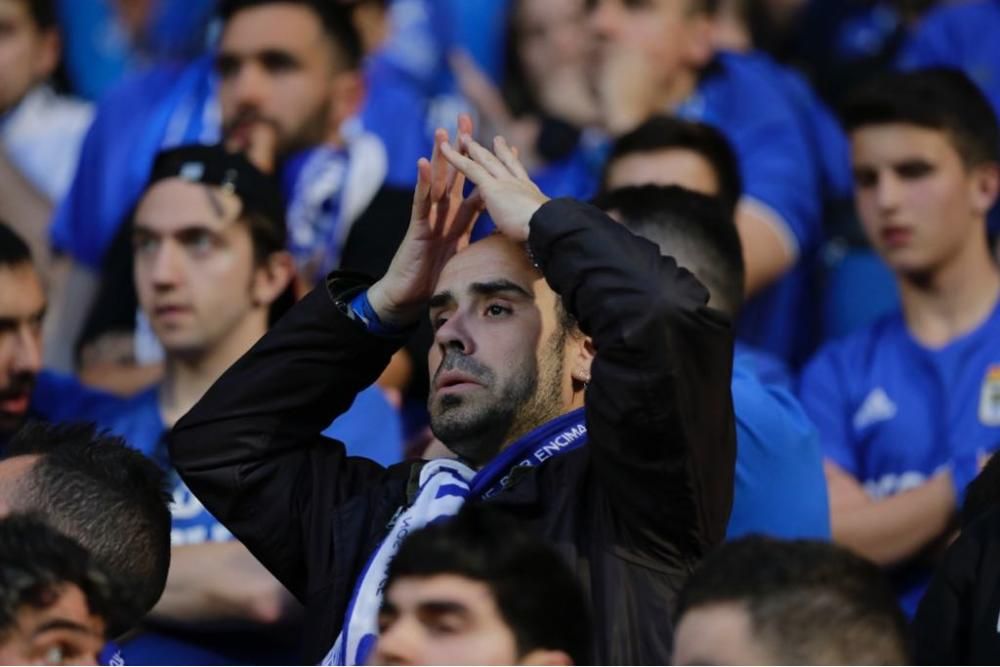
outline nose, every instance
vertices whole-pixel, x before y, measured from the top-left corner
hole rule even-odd
[[[385,665],[409,665],[426,664],[420,660],[419,639],[418,632],[410,623],[401,618],[381,632],[368,664]]]
[[[14,373],[34,375],[40,372],[42,364],[42,348],[41,331],[37,326],[25,324],[18,329],[14,354]]]
[[[471,334],[468,329],[466,318],[462,313],[454,313],[435,331],[435,343],[444,352],[451,350],[467,355],[472,354],[475,350],[475,345]]]
[[[268,80],[263,68],[254,62],[245,62],[232,77],[229,83],[230,89],[231,108],[235,109],[258,108],[264,103],[267,97],[268,85]]]
[[[890,173],[884,173],[879,175],[878,181],[875,187],[875,192],[876,202],[881,212],[887,212],[895,210],[899,206],[901,195],[901,187],[898,178]]]
[[[589,9],[588,20],[588,25],[590,29],[596,36],[604,38],[612,37],[616,32],[618,21],[618,13],[620,10],[614,6],[616,0],[594,0]]]
[[[150,272],[149,276],[154,288],[160,291],[166,290],[176,285],[179,279],[180,250],[175,243],[168,240],[160,244],[151,260]]]

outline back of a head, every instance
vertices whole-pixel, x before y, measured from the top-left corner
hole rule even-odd
[[[906,622],[891,587],[879,567],[840,547],[821,541],[783,541],[762,537],[750,537],[725,544],[707,557],[687,581],[678,599],[678,620],[694,609],[729,603],[740,605],[748,614],[751,632],[778,664],[907,664],[909,656]]]
[[[26,606],[38,608],[54,604],[56,590],[67,584],[76,585],[84,595],[91,613],[99,616],[110,624],[111,614],[115,613],[108,580],[85,549],[72,539],[62,534],[36,517],[25,515],[13,515],[0,519],[0,642],[14,626],[20,609]]]
[[[675,258],[679,264],[693,273],[711,292],[711,305],[733,318],[738,314],[743,300],[745,270],[740,239],[728,207],[718,198],[698,193],[676,186],[646,185],[616,189],[600,195],[595,202],[598,207],[612,214],[634,233],[656,243],[664,254]]]
[[[111,578],[121,606],[133,610],[132,623],[153,607],[163,591],[169,565],[171,520],[166,475],[158,466],[119,438],[100,433],[90,424],[48,425],[31,422],[13,437],[7,448],[7,456],[35,455],[39,457],[7,500],[14,511],[36,513],[57,529],[80,542]],[[127,628],[113,628],[115,635]]]
[[[967,166],[1000,162],[1000,133],[996,116],[988,100],[972,80],[958,69],[936,67],[908,72],[891,72],[874,77],[850,96],[841,113],[843,124],[848,132],[875,125],[902,124],[945,132]]]
[[[602,190],[607,188],[609,171],[616,161],[630,155],[675,149],[689,151],[698,155],[711,166],[719,185],[719,196],[731,210],[735,210],[741,196],[743,187],[738,158],[730,143],[720,131],[707,124],[683,120],[674,117],[661,115],[652,117],[638,127],[615,141],[606,162],[602,179]]]
[[[218,12],[224,23],[228,23],[236,14],[242,11],[275,4],[287,4],[300,5],[313,11],[320,20],[324,31],[334,44],[345,69],[355,70],[360,67],[363,56],[362,41],[353,21],[350,6],[337,0],[220,0]]]
[[[492,592],[501,615],[513,633],[521,656],[535,649],[564,651],[577,665],[590,664],[591,642],[589,608],[579,583],[564,561],[551,547],[526,533],[516,520],[488,506],[471,504],[465,506],[456,517],[430,525],[409,535],[390,564],[385,590],[397,579],[408,577],[426,578],[444,574],[455,575],[487,584]]]
[[[30,249],[26,242],[8,225],[0,220],[0,269],[9,269],[31,263],[32,257]]]

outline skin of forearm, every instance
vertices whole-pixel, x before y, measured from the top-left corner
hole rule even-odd
[[[893,565],[916,555],[949,529],[956,509],[956,503],[950,474],[946,472],[936,475],[921,486],[860,507],[839,508],[832,501],[831,522],[834,540],[880,565]]]
[[[241,543],[233,541],[173,547],[171,554],[171,562],[166,588],[161,598],[150,614],[151,619],[176,624],[215,622],[239,622],[270,625],[284,621],[294,606],[292,597],[276,579],[257,561]]]
[[[794,265],[794,258],[775,227],[779,222],[768,220],[756,206],[741,203],[737,210],[736,219],[743,249],[745,266],[745,294],[751,296],[771,284],[787,272]]]
[[[52,202],[43,194],[37,190],[11,161],[4,147],[0,143],[0,219],[10,225],[28,244],[31,249],[35,264],[43,279],[47,278],[51,257],[48,235],[49,226],[53,211]]]

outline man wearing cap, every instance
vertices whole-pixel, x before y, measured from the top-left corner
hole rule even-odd
[[[86,415],[63,415],[95,420],[165,466],[170,466],[163,440],[166,431],[197,402],[210,385],[252,345],[291,302],[292,260],[287,251],[283,206],[276,184],[242,156],[219,147],[187,146],[160,153],[132,221],[134,277],[140,307],[165,353],[165,380],[128,401],[109,397]],[[171,664],[204,664],[288,660],[295,652],[273,653],[278,643],[265,633],[246,633],[247,626],[272,628],[287,619],[291,603],[282,586],[212,517],[175,476],[172,536],[172,564],[165,594],[150,615],[150,631],[123,647],[128,660],[139,663],[168,657]],[[362,445],[375,459],[379,450],[393,450],[397,459],[401,448],[398,419],[379,388],[372,387],[359,397],[348,416],[330,428]],[[204,625],[223,621],[245,632],[204,631]],[[40,404],[55,407],[58,397],[37,397]]]

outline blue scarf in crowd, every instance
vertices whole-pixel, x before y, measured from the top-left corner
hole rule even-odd
[[[377,618],[389,564],[407,534],[440,519],[455,515],[468,498],[488,499],[509,486],[512,472],[518,467],[535,467],[548,459],[581,448],[587,441],[584,409],[580,408],[550,421],[527,434],[505,449],[478,472],[458,460],[440,459],[430,461],[421,469],[418,492],[413,503],[398,514],[389,532],[369,560],[357,582],[340,635],[322,665],[364,665],[377,637]]]

